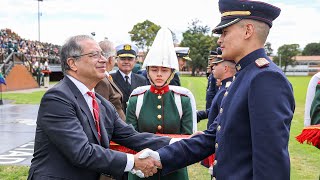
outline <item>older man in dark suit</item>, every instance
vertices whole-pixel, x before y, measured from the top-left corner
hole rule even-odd
[[[147,85],[148,83],[146,78],[140,75],[133,73],[132,70],[136,62],[136,57],[138,52],[138,48],[136,45],[132,44],[121,44],[116,47],[117,55],[118,59],[117,64],[119,68],[119,70],[115,73],[111,74],[112,77],[114,81],[119,88],[122,92],[123,96],[123,108],[124,112],[126,112],[127,102],[129,98],[132,91],[136,88],[142,86]]]
[[[65,74],[65,78],[48,91],[42,98],[38,114],[35,142],[34,154],[29,172],[28,180],[49,179],[96,180],[103,174],[112,176],[118,179],[126,172],[139,169],[144,173],[151,175],[157,172],[156,166],[160,166],[159,163],[152,159],[142,160],[137,157],[141,152],[135,155],[114,151],[109,149],[109,144],[111,140],[119,144],[138,151],[148,147],[152,149],[157,149],[165,145],[169,144],[170,139],[165,137],[158,137],[152,134],[136,132],[132,126],[128,125],[120,119],[116,110],[111,103],[98,94],[94,93],[94,88],[99,81],[105,77],[106,60],[102,51],[98,44],[90,36],[82,35],[78,35],[70,38],[61,48],[61,59],[62,69]]]

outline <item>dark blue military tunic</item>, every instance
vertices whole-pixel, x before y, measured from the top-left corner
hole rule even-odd
[[[221,81],[222,85],[220,87],[213,100],[212,99],[212,103],[208,113],[208,117],[207,130],[209,127],[213,122],[219,113],[220,105],[221,107],[221,102],[224,96],[227,96],[227,93],[225,93],[228,87],[230,86],[233,79],[233,77],[229,77]]]
[[[266,54],[263,47],[249,54],[239,61],[236,66],[238,70],[235,79],[226,92],[228,92],[227,96],[223,98],[219,114],[214,122],[204,134],[197,135],[189,139],[182,140],[171,145],[158,150],[161,160],[163,166],[162,173],[166,174],[174,170],[194,163],[205,158],[212,153],[216,152],[215,168],[216,178],[225,180],[246,180],[250,179],[259,180],[290,180],[290,161],[288,149],[289,133],[292,119],[295,107],[295,103],[292,86],[280,68],[272,62]],[[171,163],[174,158],[175,163]]]
[[[212,103],[212,101],[216,94],[218,90],[218,87],[216,85],[216,79],[214,78],[212,73],[211,73],[208,78],[208,82],[206,96],[206,109],[209,109]]]

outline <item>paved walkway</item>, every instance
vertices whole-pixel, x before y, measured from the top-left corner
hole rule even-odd
[[[42,86],[40,88],[36,88],[21,90],[11,91],[5,92],[1,92],[5,94],[6,93],[30,93],[38,91],[44,91],[49,89],[54,86],[54,84],[50,84],[48,88],[46,88]]]
[[[4,104],[0,106],[0,161],[0,165],[6,165],[10,164],[19,165],[30,165],[33,153],[34,145],[34,139],[36,126],[36,122],[39,105],[12,104],[11,105],[11,101],[4,100]],[[52,85],[48,88],[44,88],[44,87],[32,89],[4,92],[5,93],[29,93],[37,91],[41,91],[46,90],[52,87]]]

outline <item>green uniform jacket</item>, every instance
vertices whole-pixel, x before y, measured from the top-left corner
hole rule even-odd
[[[136,113],[136,108],[137,100],[138,96],[134,96],[129,99],[128,104],[126,116],[126,121],[128,124],[132,124],[135,129],[140,132],[145,132],[167,134],[192,134],[192,127],[193,123],[192,118],[192,109],[189,97],[181,95],[182,116],[180,120],[179,112],[175,103],[174,92],[170,90],[166,93],[162,95],[152,93],[149,89],[144,94],[142,106],[139,114],[139,118],[137,120]],[[170,175],[162,176],[158,173],[151,177],[143,179],[152,180],[164,179],[167,180],[184,180],[188,179],[187,168],[183,168],[179,170],[169,174]],[[129,174],[129,180],[140,179],[139,177],[131,174]]]
[[[314,98],[311,105],[310,115],[311,121],[311,125],[313,125],[320,124],[320,84],[318,83],[316,87],[315,97]]]

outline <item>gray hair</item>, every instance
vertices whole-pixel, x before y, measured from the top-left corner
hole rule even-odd
[[[116,54],[116,50],[113,43],[112,42],[108,40],[103,40],[105,41],[100,41],[99,44],[100,47],[105,54],[105,58],[107,59],[112,56],[115,56]]]
[[[62,71],[65,75],[66,73],[66,71],[71,69],[67,62],[67,59],[71,57],[73,57],[80,56],[83,51],[83,49],[79,43],[81,41],[89,39],[94,40],[91,36],[87,35],[76,35],[78,36],[73,36],[68,39],[61,48],[60,55],[61,65]],[[76,57],[75,59],[77,59]]]

